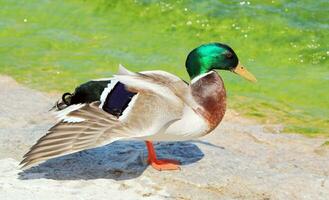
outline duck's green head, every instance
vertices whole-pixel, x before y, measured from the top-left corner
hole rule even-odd
[[[246,68],[239,63],[239,60],[232,48],[227,45],[219,43],[211,43],[209,44],[205,44],[198,47],[191,51],[188,56],[186,62],[186,67],[189,75],[191,79],[195,78],[196,76],[201,75],[208,72],[212,70],[228,70],[240,75],[248,80],[255,82],[256,78],[252,74],[246,70]]]

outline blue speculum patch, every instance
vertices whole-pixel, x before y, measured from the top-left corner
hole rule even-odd
[[[133,93],[128,91],[122,83],[118,82],[111,91],[108,95],[106,99],[102,108],[105,111],[113,115],[118,117],[122,115],[123,112],[127,107],[133,96],[137,94],[138,93]]]

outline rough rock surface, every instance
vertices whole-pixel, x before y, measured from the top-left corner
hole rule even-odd
[[[77,153],[50,160],[38,166],[22,171],[18,166],[21,157],[36,140],[44,134],[54,121],[47,111],[52,105],[54,98],[48,95],[21,86],[9,77],[0,76],[0,175],[0,199],[91,199],[285,199],[329,199],[329,152],[327,147],[321,146],[325,140],[321,138],[306,138],[300,135],[288,134],[280,134],[280,127],[257,124],[249,120],[242,118],[232,111],[228,112],[222,124],[211,134],[198,140],[182,142],[158,143],[156,146],[159,157],[176,159],[182,162],[181,171],[160,172],[148,167],[145,160],[147,155],[144,143],[140,141],[121,141],[98,148]]]

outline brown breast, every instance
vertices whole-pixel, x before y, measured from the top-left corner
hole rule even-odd
[[[215,128],[221,121],[225,113],[226,107],[226,93],[223,81],[216,71],[212,71],[191,84],[192,94],[197,103],[201,105],[204,108],[197,111],[208,121],[210,129],[209,132]]]

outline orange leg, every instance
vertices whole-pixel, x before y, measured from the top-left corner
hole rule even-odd
[[[148,162],[151,166],[157,170],[161,171],[164,170],[178,170],[180,169],[179,164],[180,164],[179,161],[171,160],[167,159],[159,160],[157,159],[155,150],[151,141],[146,141],[146,144],[148,152]]]

